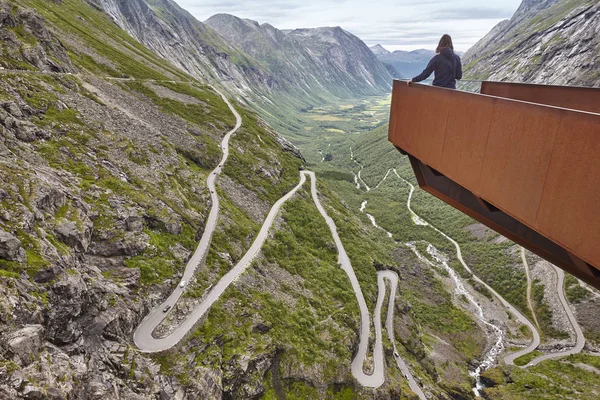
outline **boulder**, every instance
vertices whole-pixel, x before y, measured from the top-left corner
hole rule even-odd
[[[47,398],[44,394],[44,390],[41,388],[31,384],[27,384],[24,388],[22,392],[22,396],[23,395],[25,399],[38,400],[42,400],[46,398]]]
[[[91,240],[92,230],[91,223],[85,224],[84,223],[83,230],[80,230],[75,222],[69,220],[65,220],[57,226],[56,232],[60,240],[66,244],[83,252],[87,251],[89,245]]]
[[[46,321],[47,331],[46,336],[48,341],[54,344],[61,345],[75,343],[81,336],[84,328],[80,324],[83,322],[79,318],[89,309],[89,294],[87,285],[79,274],[63,274],[60,281],[54,283],[51,287],[51,293],[49,297],[51,302],[50,312],[46,316]]]
[[[98,380],[92,380],[87,383],[87,392],[90,399],[101,399],[105,398],[108,392],[108,385]]]
[[[166,223],[165,224],[165,228],[167,232],[173,235],[178,235],[182,232],[182,228],[181,224],[177,221],[172,220]]]
[[[55,188],[49,187],[43,187],[41,190],[45,191],[40,195],[40,199],[36,203],[38,208],[46,211],[54,213],[67,204],[67,199],[66,195],[61,191]]]
[[[4,2],[0,5],[0,24],[5,25],[12,27],[16,27],[16,22],[12,11],[12,7],[10,3]]]
[[[11,101],[10,102],[6,102],[2,104],[2,107],[9,113],[13,116],[19,119],[23,118],[23,114],[21,108],[15,102]]]
[[[13,127],[15,136],[20,140],[24,142],[32,142],[38,139],[47,139],[51,137],[51,132],[45,129],[41,129],[33,124],[27,121],[21,120],[14,120],[10,117],[5,120],[5,126],[8,128]]]
[[[26,263],[26,255],[25,251],[22,246],[20,240],[11,234],[3,230],[0,230],[0,259],[4,259],[10,261],[15,261],[21,263]]]
[[[140,232],[143,230],[144,226],[144,220],[141,216],[135,215],[129,215],[125,220],[126,229],[131,232]]]
[[[50,269],[46,270],[43,270],[37,273],[34,277],[34,282],[42,284],[47,283],[51,281],[56,278],[56,274],[54,270],[55,269]]]
[[[94,241],[90,247],[90,253],[95,256],[106,257],[128,256],[131,257],[136,256],[144,252],[149,246],[150,237],[146,233],[126,232],[123,237],[115,240],[98,241]]]
[[[19,357],[19,358],[24,365],[29,365],[32,361],[36,359],[41,347],[42,347],[44,334],[44,327],[40,325],[29,325],[24,328],[7,335],[6,342],[8,347],[12,353]]]

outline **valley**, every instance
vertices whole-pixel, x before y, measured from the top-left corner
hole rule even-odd
[[[220,13],[201,23],[171,0],[2,0],[0,12],[0,224],[0,398],[105,399],[471,399],[478,396],[488,399],[596,399],[600,391],[600,327],[597,316],[600,293],[417,188],[409,162],[387,140],[392,69],[383,65],[360,39],[341,27],[281,30],[269,25]],[[555,0],[543,4],[564,13],[566,33],[574,23],[593,28],[592,3]],[[507,63],[476,48],[468,55],[472,78],[492,76],[477,63],[477,59],[501,63],[498,74]],[[555,39],[539,50],[525,44],[522,60],[542,61],[535,52],[564,51],[563,41]],[[526,0],[506,32],[521,28],[519,15],[529,17],[533,0]],[[479,81],[463,81],[458,90],[478,91]]]
[[[384,204],[382,196],[388,204],[382,207],[387,209],[392,204],[397,204],[396,196],[401,192],[394,184],[394,190],[382,195],[377,192],[386,190],[386,186],[391,185],[393,174],[410,186],[406,179],[415,180],[405,162],[392,146],[387,143],[386,138],[385,126],[379,129],[377,135],[371,133],[371,142],[364,141],[364,137],[357,133],[361,128],[363,109],[359,102],[358,113],[347,119],[359,122],[356,132],[345,126],[345,133],[332,132],[329,125],[316,128],[316,132],[322,132],[322,134],[314,133],[318,140],[317,145],[310,143],[300,147],[305,155],[314,163],[311,167],[320,173],[350,206],[358,210],[367,217],[365,222],[370,223],[376,230],[389,237],[400,246],[405,246],[397,241],[405,241],[404,237],[414,237],[411,231],[398,231],[396,224],[400,222],[397,218],[390,218],[390,213],[378,208]],[[466,240],[464,233],[458,233],[460,244],[435,228],[434,229],[456,247],[457,256],[454,262],[450,256],[446,267],[450,268],[449,264],[460,266],[456,271],[466,270],[467,274],[461,273],[462,277],[455,273],[454,277],[461,280],[478,299],[477,303],[481,303],[483,297],[489,300],[499,299],[498,304],[489,305],[483,310],[479,307],[480,313],[490,313],[489,308],[498,310],[492,312],[496,321],[500,318],[505,318],[505,323],[494,329],[501,329],[503,333],[496,344],[502,346],[497,348],[488,348],[489,353],[488,364],[484,363],[478,371],[483,372],[498,362],[511,366],[516,359],[518,364],[529,368],[549,359],[556,358],[564,358],[572,354],[577,354],[583,350],[583,341],[579,335],[566,348],[546,354],[536,351],[542,342],[554,341],[548,335],[556,336],[558,340],[562,340],[563,336],[545,328],[543,332],[532,321],[537,321],[537,313],[540,302],[534,308],[526,306],[527,280],[525,275],[527,264],[521,262],[526,259],[520,256],[522,249],[510,249],[511,254],[509,258],[515,269],[521,268],[524,284],[519,291],[523,290],[519,296],[515,298],[516,290],[505,289],[512,286],[494,280],[494,287],[490,287],[475,275],[465,262],[464,257],[477,266],[481,261],[467,253],[474,250],[482,256],[486,254],[502,254],[502,249],[509,250],[506,241],[496,235],[492,236],[488,233],[484,243],[473,243],[473,240],[481,241],[481,236],[476,239]],[[376,154],[377,164],[366,167],[360,162],[360,152],[355,151],[364,146],[368,148],[370,153],[375,148],[379,148]],[[410,200],[413,194],[414,186],[408,194],[408,220],[412,220],[417,226],[427,226],[428,224],[410,208]],[[432,256],[423,256],[417,249],[416,244],[423,243],[432,246],[427,241],[423,242],[423,236],[427,239],[428,235],[424,235],[419,239],[415,238],[409,245],[420,259],[433,266],[427,257]],[[380,167],[395,155],[397,170],[393,168],[386,171]],[[429,214],[439,222],[440,226],[448,226],[448,222],[431,212],[431,205],[426,206]],[[553,292],[560,298],[564,296],[563,286],[559,281]],[[563,302],[562,307],[567,314],[572,316],[571,306]],[[425,211],[423,202],[427,203],[431,201],[421,197],[418,207]],[[336,107],[332,106],[332,119],[338,118],[339,112]],[[447,254],[451,254],[452,249],[442,243],[441,247]],[[467,219],[461,224],[471,230],[474,222],[469,223]],[[593,356],[596,348],[588,340],[588,348]],[[342,105],[346,117],[352,108],[347,105]],[[516,308],[508,301],[501,296],[509,296],[516,304]],[[580,329],[578,324],[573,317],[571,321],[576,331]],[[503,352],[504,343],[511,343],[509,351]],[[348,124],[344,121],[329,121],[328,124]],[[311,158],[308,150],[317,148],[316,154]],[[405,180],[398,174],[398,170],[407,172]],[[506,330],[511,320],[519,322]],[[377,101],[372,99],[373,108],[378,109]],[[463,250],[464,258],[461,252],[461,245],[469,250]],[[476,311],[470,311],[467,306],[466,311],[477,315]],[[369,167],[376,169],[378,173],[373,173]],[[326,158],[322,149],[327,149]],[[504,317],[499,317],[498,312],[503,313]],[[458,302],[457,307],[465,307]],[[438,239],[432,243],[441,243]],[[489,271],[483,271],[489,277]],[[546,344],[539,348],[548,348]],[[496,357],[504,353],[500,359]],[[484,386],[479,386],[485,392]],[[449,213],[450,209],[442,212]],[[324,111],[318,110],[321,115]],[[435,255],[431,260],[436,260]],[[391,162],[388,166],[394,166]],[[520,347],[514,347],[516,343]],[[549,271],[550,275],[555,272]],[[506,339],[502,336],[507,334]]]

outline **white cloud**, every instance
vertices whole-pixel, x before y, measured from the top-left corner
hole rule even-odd
[[[395,0],[267,0],[244,1],[240,0],[174,0],[198,19],[202,21],[217,13],[226,13],[255,20],[261,23],[268,23],[280,29],[308,28],[323,26],[340,26],[363,39],[368,45],[381,44],[392,50],[399,49],[435,48],[440,36],[445,33],[452,35],[458,50],[466,50],[493,28],[501,20],[510,18],[522,0],[497,0],[493,2],[483,2],[479,0]]]

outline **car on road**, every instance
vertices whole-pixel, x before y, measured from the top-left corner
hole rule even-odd
[[[394,357],[399,358],[400,357],[397,351],[394,351]]]
[[[172,307],[171,305],[167,305],[163,310],[164,313],[168,312]]]
[[[184,288],[186,283],[186,281],[184,280],[182,280],[179,286],[180,288]]]

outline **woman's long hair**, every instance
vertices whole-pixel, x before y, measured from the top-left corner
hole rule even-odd
[[[444,34],[441,38],[438,46],[436,50],[436,53],[440,53],[444,48],[449,48],[453,50],[454,50],[452,39],[450,35],[446,34]]]

